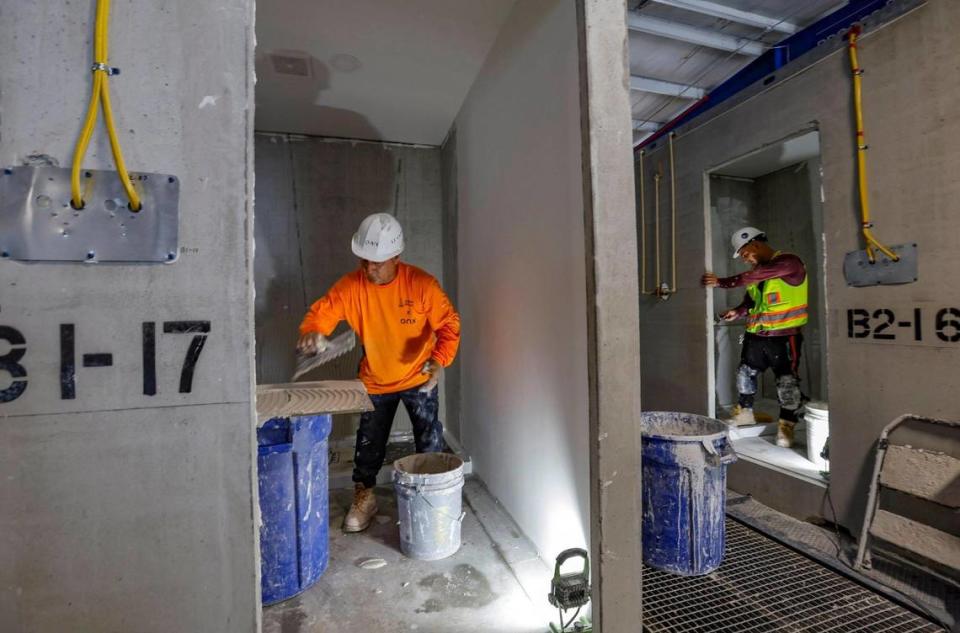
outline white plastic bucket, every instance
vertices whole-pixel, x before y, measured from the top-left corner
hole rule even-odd
[[[401,550],[406,556],[421,560],[436,560],[448,557],[458,551],[461,543],[461,524],[465,515],[462,511],[463,463],[457,456],[447,453],[421,453],[395,460],[393,478],[398,505]]]
[[[829,412],[827,403],[819,402],[810,402],[805,405],[803,417],[806,428],[807,459],[812,462],[821,470],[828,470],[828,463],[821,456],[829,435]]]

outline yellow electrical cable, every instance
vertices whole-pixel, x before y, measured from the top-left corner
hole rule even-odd
[[[105,124],[117,172],[128,198],[130,210],[139,211],[142,205],[139,195],[134,188],[128,174],[117,134],[109,95],[107,58],[108,44],[109,0],[98,0],[94,28],[94,60],[93,81],[90,100],[83,128],[75,149],[71,172],[71,204],[77,209],[82,208],[84,204],[81,191],[80,180],[81,165],[89,145],[95,126],[98,106],[102,107]]]
[[[848,34],[850,59],[853,78],[855,116],[856,122],[857,163],[858,173],[858,187],[860,202],[862,231],[866,244],[866,252],[871,263],[875,262],[875,249],[880,251],[895,262],[901,258],[872,235],[868,191],[866,155],[867,150],[863,120],[862,101],[862,70],[859,63],[856,44],[859,28],[850,29]]]

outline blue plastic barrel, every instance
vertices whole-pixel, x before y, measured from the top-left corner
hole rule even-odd
[[[316,415],[299,417],[270,419],[257,429],[258,451],[258,474],[261,521],[260,534],[262,603],[268,605],[288,599],[307,589],[321,577],[328,565],[329,545],[329,531],[328,458],[327,441],[331,428],[331,415]]]
[[[644,563],[654,568],[681,575],[692,576],[708,574],[721,565],[725,544],[726,466],[737,459],[726,435],[727,426],[720,421],[697,415],[674,412],[645,412],[641,417],[642,451],[642,545]]]

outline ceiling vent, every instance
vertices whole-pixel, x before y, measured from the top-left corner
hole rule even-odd
[[[282,53],[273,53],[269,55],[274,70],[277,74],[306,77],[311,76],[311,68],[309,55],[303,54],[292,54],[287,51]]]

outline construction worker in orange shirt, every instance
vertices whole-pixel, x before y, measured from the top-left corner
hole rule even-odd
[[[344,276],[321,298],[312,305],[301,324],[297,350],[303,354],[314,354],[326,348],[329,336],[341,321],[346,320],[362,342],[365,354],[360,366],[360,376],[376,409],[362,414],[356,437],[353,479],[355,486],[354,499],[342,525],[345,532],[358,532],[367,528],[378,511],[373,489],[384,460],[392,422],[400,402],[404,404],[412,422],[417,453],[444,450],[443,428],[438,416],[438,383],[443,369],[454,361],[460,341],[460,317],[435,278],[423,270],[400,261],[404,246],[403,232],[398,220],[386,213],[376,213],[364,219],[352,240],[352,252],[361,260],[358,269]]]

